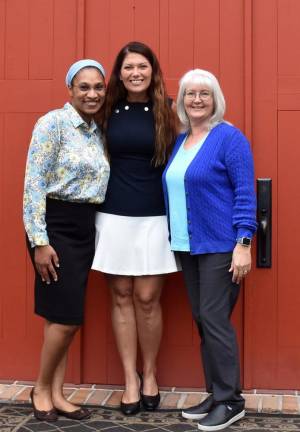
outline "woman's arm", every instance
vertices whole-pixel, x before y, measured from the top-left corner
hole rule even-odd
[[[237,238],[245,237],[252,238],[256,230],[256,199],[254,185],[254,167],[252,154],[249,143],[246,138],[240,131],[236,130],[232,137],[226,153],[226,165],[233,189],[234,196],[233,211],[233,220],[232,222],[236,229],[237,233]],[[233,251],[231,267],[230,270],[233,274],[232,278],[233,282],[239,283],[242,279],[251,269],[251,247],[242,245],[237,243]]]
[[[32,247],[44,245],[48,245],[49,243],[46,227],[45,217],[46,209],[46,197],[48,184],[58,152],[58,142],[59,138],[57,132],[56,123],[53,115],[50,113],[39,120],[34,129],[28,153],[26,166],[23,203],[23,216],[25,228]]]
[[[46,215],[46,202],[47,186],[57,155],[59,147],[59,138],[54,117],[49,114],[39,120],[34,129],[28,153],[25,176],[25,180],[23,206],[23,216],[25,228],[32,247],[35,247],[34,256],[36,268],[43,281],[50,283],[50,273],[56,282],[57,276],[55,268],[59,266],[59,261],[56,253],[52,246],[50,246],[46,228],[45,213]]]
[[[252,238],[256,230],[257,225],[256,220],[256,200],[254,180],[254,167],[253,158],[249,143],[244,135],[238,130],[237,128],[230,138],[230,142],[226,147],[225,161],[228,175],[230,179],[234,195],[232,217],[232,223],[237,232],[237,238],[246,237]]]

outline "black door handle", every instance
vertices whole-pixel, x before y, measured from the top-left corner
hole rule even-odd
[[[272,234],[272,180],[269,178],[258,178],[257,181],[257,217],[258,221],[257,242],[257,267],[270,268],[272,264],[272,250],[271,246]]]

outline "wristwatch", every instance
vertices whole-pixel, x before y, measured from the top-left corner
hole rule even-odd
[[[237,243],[238,243],[246,247],[250,247],[251,245],[251,238],[247,237],[239,237],[241,238],[237,238]]]

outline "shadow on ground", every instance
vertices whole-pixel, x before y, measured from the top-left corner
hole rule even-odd
[[[164,410],[153,413],[141,412],[136,416],[132,417],[124,417],[119,411],[105,408],[91,408],[92,412],[92,416],[89,420],[81,421],[77,421],[61,418],[55,423],[40,422],[35,420],[32,414],[32,408],[28,405],[12,405],[0,404],[0,432],[92,432],[96,431],[119,432],[188,432],[198,430],[196,422],[186,420],[182,418],[179,411],[168,411]],[[268,432],[293,432],[300,431],[300,416],[256,414],[248,414],[246,417],[225,430],[227,431]]]

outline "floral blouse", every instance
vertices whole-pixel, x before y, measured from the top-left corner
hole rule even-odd
[[[88,125],[69,102],[63,108],[51,111],[39,119],[35,126],[29,149],[26,168],[23,207],[23,216],[25,228],[32,247],[39,245],[45,245],[49,244],[45,221],[46,203],[46,197],[73,202],[85,202],[98,204],[104,201],[109,175],[109,164],[104,152],[100,132],[94,121]]]

